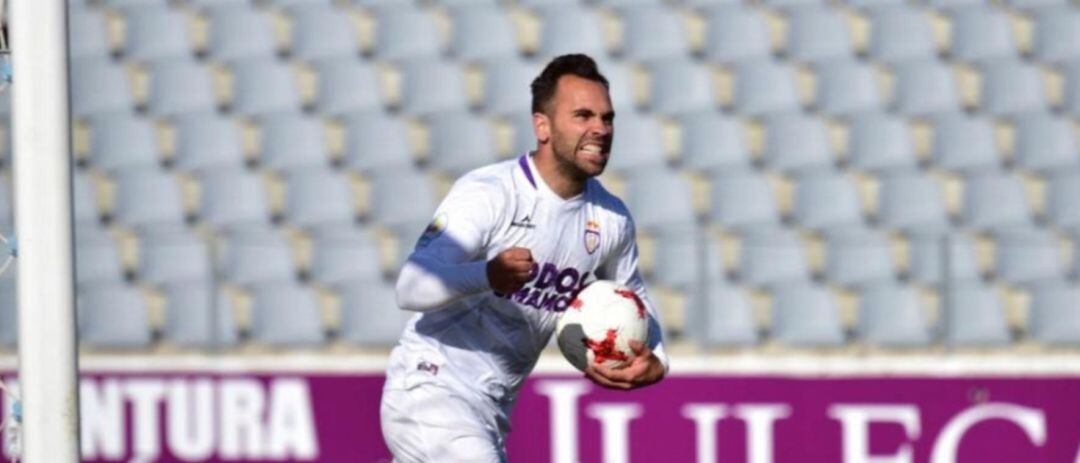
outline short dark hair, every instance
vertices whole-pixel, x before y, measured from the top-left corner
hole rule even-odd
[[[596,63],[591,57],[583,54],[568,54],[554,58],[534,80],[531,84],[532,100],[532,113],[544,112],[544,108],[553,98],[557,88],[558,80],[565,75],[574,75],[589,80],[601,83],[608,90],[609,84],[606,78],[600,73]]]

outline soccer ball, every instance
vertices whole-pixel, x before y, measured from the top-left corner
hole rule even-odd
[[[619,368],[627,365],[632,357],[631,341],[648,342],[648,316],[644,303],[633,290],[610,281],[600,280],[590,284],[583,289],[564,311],[557,325],[556,332],[558,346],[566,359],[578,369],[584,371],[588,364],[600,364],[613,368]]]

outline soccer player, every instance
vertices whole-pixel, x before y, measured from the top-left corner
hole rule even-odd
[[[625,205],[596,180],[609,161],[615,119],[607,84],[592,58],[579,54],[556,57],[531,84],[533,123],[537,144],[536,151],[466,173],[453,185],[401,271],[396,286],[397,302],[401,309],[422,312],[412,319],[391,354],[381,405],[381,423],[385,441],[399,463],[465,462],[505,462],[504,439],[509,430],[509,415],[519,388],[549,341],[560,316],[580,288],[597,279],[612,280],[632,288],[645,303],[650,316],[649,345],[634,345],[635,355],[628,366],[617,370],[590,364],[585,375],[600,386],[616,389],[632,389],[660,382],[668,368],[658,317],[638,273],[634,223]]]

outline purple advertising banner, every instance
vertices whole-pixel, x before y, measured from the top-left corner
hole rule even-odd
[[[752,463],[839,462],[924,462],[939,463],[1038,462],[1071,463],[1080,461],[1080,376],[1005,377],[845,376],[802,377],[731,375],[672,376],[658,386],[632,392],[606,391],[577,376],[536,374],[526,384],[514,413],[508,448],[511,462],[724,462]],[[85,374],[81,384],[82,448],[85,461],[266,461],[385,462],[390,460],[379,429],[378,405],[383,379],[380,374],[322,373],[239,374],[161,373],[124,373]],[[4,397],[4,410],[10,410],[10,397]],[[9,373],[4,382],[15,382]]]

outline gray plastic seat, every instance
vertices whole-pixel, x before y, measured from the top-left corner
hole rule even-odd
[[[952,24],[952,44],[951,53],[953,58],[968,62],[980,62],[990,59],[1017,56],[1017,49],[1008,16],[1005,12],[991,6],[975,5],[969,5],[957,9],[951,14]]]
[[[75,225],[78,227],[89,226],[98,226],[100,218],[100,213],[98,209],[98,200],[94,189],[86,173],[77,171],[72,173],[72,194]],[[0,218],[0,223],[10,223],[10,217],[5,218]],[[6,196],[6,192],[0,192],[0,196]],[[0,188],[6,188],[5,182]],[[7,210],[11,210],[1,207],[0,209]]]
[[[812,283],[787,285],[776,288],[773,293],[773,334],[778,341],[789,345],[809,347],[819,347],[838,346],[846,342],[837,304],[834,298],[827,290]]]
[[[742,282],[755,286],[776,287],[784,287],[796,282],[808,280],[810,271],[800,237],[796,232],[781,228],[758,228],[748,230],[742,234],[739,274]]]
[[[1043,77],[1038,68],[1019,59],[1005,59],[986,62],[981,66],[982,84],[980,91],[980,110],[990,115],[1001,117],[1013,117],[1025,113],[1047,111],[1048,105]]]
[[[352,281],[363,280],[378,280],[382,278],[378,242],[369,230],[351,225],[339,225],[317,228],[313,234],[313,245],[311,271],[312,278],[318,282],[333,286]]]
[[[891,283],[883,283],[865,288],[861,293],[857,325],[858,336],[864,341],[872,344],[891,347],[920,347],[928,345],[931,341],[931,331],[923,308],[916,293],[912,288]]]
[[[892,259],[890,243],[885,235],[877,230],[858,228],[848,228],[828,233],[825,269],[826,278],[831,282],[845,287],[857,287],[878,282],[895,280],[895,266]]]
[[[82,286],[108,282],[120,282],[124,280],[124,270],[116,240],[106,230],[95,228],[78,228],[75,235],[75,276],[78,286]]]
[[[314,106],[319,114],[338,117],[352,112],[380,110],[384,107],[384,100],[376,69],[369,63],[350,57],[324,59],[317,64],[317,93]]]
[[[720,278],[715,278],[703,289],[688,290],[687,295],[687,305],[689,320],[687,333],[701,344],[707,346],[749,346],[758,343],[759,335],[754,316],[754,312],[744,291],[736,286],[729,286]]]
[[[750,116],[760,116],[772,113],[796,111],[800,110],[802,105],[796,86],[794,70],[787,64],[775,61],[770,58],[740,60],[735,66],[735,89],[734,106],[738,112]]]
[[[912,281],[923,284],[936,284],[940,283],[945,272],[945,260],[948,259],[949,276],[950,280],[957,281],[974,279],[979,277],[979,270],[974,245],[971,239],[966,235],[954,233],[947,236],[937,231],[917,231],[912,233],[909,242],[909,275]],[[943,255],[946,240],[948,240],[949,256]]]
[[[1023,226],[1032,224],[1031,211],[1027,201],[1023,187],[1017,177],[1011,174],[987,172],[967,178],[963,196],[963,219],[967,225],[980,229],[999,229],[1011,226]]]
[[[134,99],[127,73],[120,65],[113,63],[109,57],[88,57],[72,61],[70,71],[72,78],[70,84],[72,117],[85,118],[106,113],[131,112],[134,107]]]
[[[619,115],[615,124],[615,136],[612,144],[609,162],[607,168],[617,172],[624,172],[634,169],[653,167],[663,167],[666,163],[666,156],[662,125],[660,120],[657,116],[631,113]]]
[[[452,12],[454,25],[451,48],[458,59],[471,61],[508,56],[514,56],[518,53],[517,44],[517,34],[510,16],[499,5],[482,3],[454,8]]]
[[[464,73],[458,62],[436,58],[413,60],[404,65],[401,108],[405,114],[412,116],[427,116],[438,112],[467,110],[469,105],[467,98]]]
[[[247,60],[237,61],[233,69],[235,77],[234,96],[232,104],[233,111],[243,116],[261,116],[274,112],[300,111],[301,107],[300,94],[295,74],[288,65],[274,58],[252,58]]]
[[[14,193],[13,188],[8,180],[0,176],[0,232],[9,233],[14,233]]]
[[[159,60],[151,65],[149,96],[147,106],[151,115],[166,117],[171,117],[189,113],[207,113],[216,111],[218,102],[210,72],[197,61],[189,57]]]
[[[259,284],[253,289],[254,299],[252,310],[251,334],[254,341],[272,346],[287,347],[316,347],[326,341],[326,334],[323,328],[315,293],[310,288],[288,281],[272,281]]]
[[[624,28],[623,51],[626,57],[641,62],[646,62],[669,57],[686,56],[690,49],[685,27],[676,12],[672,9],[662,5],[648,5],[628,6],[620,10]]]
[[[278,281],[295,279],[296,272],[291,249],[285,237],[276,229],[266,226],[251,226],[237,229],[231,232],[221,254],[223,274],[226,280],[235,284],[246,285],[262,281]]]
[[[895,104],[898,112],[909,117],[916,116],[920,117],[942,113],[960,111],[960,98],[959,89],[955,76],[949,67],[932,58],[901,63],[895,66],[896,82]]]
[[[1080,117],[1080,60],[1075,60],[1065,65],[1064,64],[1065,83],[1063,111],[1075,117]]]
[[[125,57],[138,61],[154,61],[167,58],[191,56],[191,41],[189,40],[187,19],[182,11],[162,5],[148,5],[126,10],[126,34]]]
[[[688,296],[693,296],[689,291],[696,290],[698,284],[724,278],[723,262],[719,246],[706,229],[693,223],[685,223],[681,225],[673,224],[659,228],[655,234],[655,255],[650,278],[655,283],[682,291],[686,291]]]
[[[140,233],[140,247],[138,275],[140,280],[157,285],[177,281],[213,278],[210,250],[207,243],[190,231],[181,229],[151,230]]]
[[[375,53],[379,58],[389,60],[400,60],[421,57],[435,57],[441,55],[443,50],[443,45],[433,18],[428,11],[410,6],[401,5],[397,7],[380,9],[376,14]]]
[[[935,119],[932,149],[932,156],[936,165],[945,169],[961,172],[975,172],[997,169],[1001,164],[1001,157],[995,142],[993,120],[979,116],[971,116],[961,113],[953,113],[939,116]]]
[[[681,157],[684,167],[701,171],[715,171],[729,168],[744,167],[750,165],[750,157],[740,120],[712,111],[705,111],[685,115],[680,118],[682,145]]]
[[[523,60],[515,56],[490,59],[485,65],[484,104],[485,112],[506,116],[521,114],[531,115],[531,97],[530,84],[542,70],[542,66],[537,62]]]
[[[923,10],[913,6],[902,4],[880,6],[870,11],[871,23],[869,45],[869,54],[873,59],[893,64],[914,59],[934,58],[938,53],[930,23]]]
[[[814,230],[827,230],[839,227],[856,226],[864,223],[861,205],[855,185],[850,178],[842,174],[830,171],[808,173],[800,177],[795,192],[794,217],[801,226]]]
[[[830,167],[834,162],[827,129],[822,119],[814,116],[797,113],[786,113],[769,116],[766,120],[766,139],[763,155],[766,164],[771,168],[787,173],[802,172]]]
[[[877,110],[883,106],[883,99],[879,91],[877,79],[872,66],[852,58],[837,58],[821,62],[816,66],[817,80],[816,93],[818,107],[827,114],[837,116],[853,116],[860,113]],[[857,122],[859,118],[852,118]]]
[[[403,120],[380,112],[365,112],[352,115],[346,121],[345,163],[348,167],[367,174],[384,169],[410,167],[414,164],[407,126]]]
[[[431,148],[428,158],[430,168],[457,176],[479,167],[495,162],[497,158],[495,138],[492,122],[487,118],[467,113],[445,113],[433,117],[430,124]]]
[[[743,60],[769,57],[772,52],[772,42],[767,24],[759,9],[750,6],[733,3],[718,5],[709,9],[707,17],[705,45],[705,55],[709,61],[724,64],[736,63]]]
[[[1049,186],[1046,196],[1046,212],[1051,222],[1059,227],[1070,230],[1080,230],[1080,207],[1077,207],[1076,199],[1080,197],[1080,170],[1070,170],[1053,174],[1049,178]]]
[[[393,228],[430,222],[436,207],[435,187],[427,176],[410,168],[403,169],[387,169],[373,180],[372,189],[372,199],[370,213],[376,223]],[[422,227],[414,232],[419,236]]]
[[[1080,165],[1080,149],[1077,142],[1076,130],[1069,119],[1044,113],[1021,116],[1016,121],[1016,135],[1014,149],[1014,155],[1019,166],[1042,173],[1047,173]]]
[[[1068,4],[1066,0],[1005,0],[1004,3],[1011,8],[1027,12],[1035,12],[1052,7],[1057,7],[1064,6]]]
[[[155,167],[134,167],[119,171],[115,176],[117,187],[116,204],[114,212],[115,216],[121,223],[138,228],[157,225],[179,225],[184,223],[185,219],[181,189],[178,180],[174,174]]]
[[[851,40],[847,25],[837,9],[823,5],[809,5],[790,9],[787,51],[790,57],[803,62],[819,62],[831,59],[849,57],[853,56],[853,52]]]
[[[277,52],[273,28],[269,18],[263,11],[242,3],[234,3],[209,10],[209,40],[208,47],[209,55],[219,61],[227,62],[256,57],[274,57]]]
[[[1034,292],[1031,308],[1028,319],[1028,326],[1031,337],[1040,342],[1053,345],[1080,345],[1080,312],[1076,307],[1076,301],[1080,300],[1080,288],[1075,285],[1047,285],[1037,288]]]
[[[108,38],[108,31],[104,12],[96,8],[73,7],[68,8],[68,35],[69,53],[71,58],[98,57],[107,57],[111,52],[111,47]]]
[[[18,338],[17,280],[14,275],[15,271],[11,270],[0,277],[0,346],[16,346]]]
[[[944,315],[946,322],[946,339],[951,345],[966,346],[998,346],[1010,343],[1012,339],[1007,327],[1004,309],[1000,299],[991,288],[977,281],[954,283],[947,294]]]
[[[321,118],[307,115],[302,113],[285,112],[272,114],[262,119],[262,152],[260,158],[261,165],[276,171],[287,171],[307,167],[328,166],[330,162],[325,139],[324,128]]]
[[[790,13],[791,10],[798,8],[809,6],[819,6],[825,4],[824,0],[764,0],[763,4],[770,8]]]
[[[110,172],[129,167],[148,166],[158,166],[159,158],[156,136],[152,121],[127,113],[102,115],[91,122],[91,133],[90,161],[95,167]]]
[[[216,228],[230,229],[236,227],[255,224],[270,225],[271,216],[266,189],[258,175],[242,167],[225,167],[203,171],[199,176],[201,191],[200,219]]]
[[[608,81],[609,87],[609,95],[613,107],[617,113],[622,114],[638,111],[634,87],[635,83],[633,66],[624,60],[600,59],[597,64],[600,71]],[[537,76],[541,70],[537,69]]]
[[[287,177],[285,214],[289,221],[299,226],[310,227],[328,224],[353,222],[356,217],[352,191],[347,178],[340,173],[327,167],[310,167],[290,172]]]
[[[554,57],[570,53],[584,53],[596,59],[604,57],[608,54],[607,45],[604,38],[601,20],[594,9],[585,6],[569,5],[568,6],[548,7],[541,10],[542,25],[540,27],[540,39],[538,55],[542,57]]]
[[[670,116],[676,116],[693,112],[712,110],[716,109],[716,98],[714,92],[714,84],[711,71],[707,66],[682,56],[654,61],[651,67],[651,111]]]
[[[850,127],[851,131],[848,157],[852,165],[859,169],[877,173],[914,168],[917,164],[915,149],[910,130],[905,119],[891,114],[874,112],[860,115],[852,120]]]
[[[174,162],[179,169],[190,171],[200,171],[225,167],[242,166],[245,162],[241,130],[236,120],[222,116],[201,114],[189,114],[180,118],[176,124],[177,144]]]
[[[1062,258],[1062,253],[1053,234],[1047,230],[1022,228],[1001,231],[996,234],[996,247],[995,272],[998,278],[1012,284],[1027,285],[1044,282],[1060,280],[1065,274],[1065,264]]]
[[[403,330],[415,313],[399,309],[396,305],[394,287],[378,280],[349,282],[341,287],[342,305],[341,338],[355,345],[389,347],[396,344]]]
[[[94,347],[123,349],[147,347],[151,342],[151,333],[146,303],[138,290],[123,283],[104,283],[80,290],[77,298],[78,316],[78,333],[80,343]]]
[[[636,224],[640,229],[653,230],[670,227],[691,225],[696,222],[693,206],[693,197],[691,187],[688,181],[678,173],[664,168],[646,168],[633,171],[628,175],[626,203],[632,213]]]
[[[217,285],[210,280],[172,281],[165,286],[166,316],[164,331],[164,338],[178,346],[202,348],[229,347],[237,344],[238,340],[236,325],[227,295],[222,291],[216,289]]]
[[[772,188],[762,174],[752,169],[719,170],[711,179],[712,191],[711,189],[710,216],[713,221],[725,226],[737,229],[744,229],[755,226],[779,224],[780,218],[778,207]]]
[[[878,218],[881,225],[890,228],[905,231],[931,231],[948,229],[949,224],[942,189],[934,179],[917,171],[891,173],[882,177]]]
[[[1037,59],[1042,62],[1058,64],[1080,58],[1080,11],[1073,7],[1066,6],[1039,9],[1035,15],[1037,21],[1035,27],[1033,44],[1034,54]]]
[[[527,113],[520,113],[509,118],[509,123],[511,124],[513,132],[513,145],[512,152],[516,155],[527,153],[537,148],[538,141],[535,135],[532,115]]]
[[[292,9],[293,26],[292,45],[291,52],[294,57],[311,62],[334,57],[356,57],[359,52],[359,46],[356,39],[357,35],[347,13],[330,4],[306,4]]]

